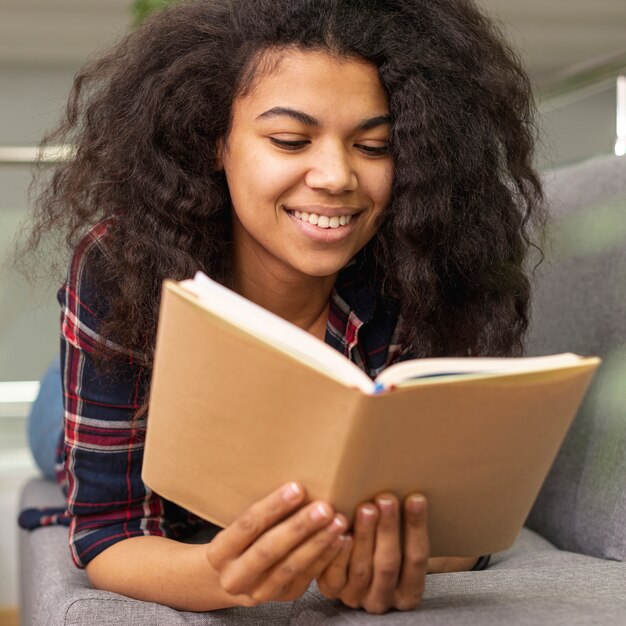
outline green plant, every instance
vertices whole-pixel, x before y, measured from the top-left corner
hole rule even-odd
[[[151,13],[156,10],[160,10],[177,0],[135,0],[132,7],[134,23],[136,26]]]

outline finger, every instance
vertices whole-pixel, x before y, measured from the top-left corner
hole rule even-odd
[[[264,531],[273,526],[300,505],[304,496],[304,490],[300,484],[294,482],[282,486],[264,498],[254,503],[232,523],[215,536],[209,546],[207,554],[212,565],[220,570],[231,560],[237,557],[245,551]]]
[[[427,524],[427,503],[425,498],[418,494],[414,494],[405,500],[403,560],[399,583],[396,592],[395,607],[400,610],[412,610],[419,605],[423,593],[429,554],[429,538]]]
[[[333,541],[328,547],[313,564],[309,566],[307,574],[312,576],[312,578],[318,578],[334,564],[339,564],[338,558],[345,552],[348,556],[341,557],[344,564],[344,575],[347,582],[347,566],[349,562],[349,550],[345,550],[346,546],[351,546],[351,539],[350,535],[340,534],[334,538]]]
[[[380,511],[380,515],[377,528],[373,561],[373,574],[366,602],[364,604],[368,610],[378,613],[386,611],[393,604],[396,588],[400,573],[402,556],[400,541],[400,515],[397,498],[392,494],[384,494],[376,498],[376,503]]]
[[[348,570],[352,549],[353,541],[351,535],[342,535],[336,540],[340,543],[337,553],[327,566],[316,576],[318,587],[323,595],[329,598],[334,598],[338,596],[339,592],[343,590],[347,583],[348,579]]]
[[[346,544],[350,544],[348,535],[339,535],[333,542],[322,556],[313,564],[309,570],[295,579],[286,593],[281,599],[284,600],[290,600],[301,596],[309,587],[313,579],[317,578],[318,587],[323,595],[325,593],[320,585],[320,576],[337,558],[340,553],[344,550]],[[337,595],[330,595],[329,598],[335,598]]]
[[[369,502],[358,508],[354,528],[352,553],[348,570],[348,583],[342,595],[342,601],[356,609],[360,604],[360,599],[365,596],[370,584],[372,573],[372,562],[374,550],[376,528],[378,516],[378,508]]]
[[[289,594],[289,588],[293,585],[299,583],[302,587],[302,579],[306,579],[306,587],[326,566],[335,555],[338,548],[333,545],[335,541],[347,528],[347,519],[341,514],[336,514],[333,521],[289,553],[286,557],[272,567],[268,573],[257,585],[251,595],[255,601],[260,602],[282,599],[283,594]]]
[[[330,523],[333,518],[333,511],[329,504],[320,501],[316,501],[298,511],[284,521],[264,533],[238,558],[227,564],[219,580],[229,593],[244,593],[258,583],[274,565],[280,561],[291,551],[309,537]],[[326,547],[318,544],[320,551]],[[345,526],[337,533],[345,530]]]

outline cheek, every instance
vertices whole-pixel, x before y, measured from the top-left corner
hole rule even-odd
[[[252,203],[256,206],[260,202],[267,204],[279,204],[281,199],[302,177],[302,173],[295,163],[289,163],[281,160],[256,156],[238,161],[237,166],[227,173],[231,197],[237,208],[246,209]],[[246,206],[238,206],[238,202],[243,202]]]
[[[386,205],[390,200],[393,183],[393,178],[394,172],[393,168],[393,164],[390,159],[384,171],[381,187],[384,191],[383,198],[383,204]]]
[[[367,186],[367,193],[376,208],[380,211],[387,205],[391,197],[393,181],[393,165],[389,159],[389,163],[380,164],[380,166],[370,172],[365,178]]]

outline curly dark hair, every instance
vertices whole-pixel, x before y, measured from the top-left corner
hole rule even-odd
[[[107,241],[111,254],[105,266],[91,268],[110,307],[101,333],[152,358],[161,285],[164,278],[184,279],[199,269],[225,284],[230,283],[232,238],[230,198],[224,175],[215,166],[217,142],[228,132],[233,100],[253,88],[260,75],[273,69],[262,62],[266,50],[323,50],[343,58],[365,59],[376,66],[388,97],[392,121],[390,151],[394,167],[393,193],[378,232],[362,251],[370,277],[380,293],[398,301],[404,322],[402,338],[416,356],[514,356],[522,354],[532,287],[527,262],[531,246],[544,255],[531,236],[547,223],[540,180],[532,164],[535,134],[532,87],[522,65],[493,22],[467,0],[202,0],[177,3],[156,14],[77,74],[62,123],[43,139],[43,145],[64,141],[75,145],[75,156],[57,167],[37,200],[30,247],[36,249],[43,235],[56,228],[71,248],[92,224],[115,215]]]

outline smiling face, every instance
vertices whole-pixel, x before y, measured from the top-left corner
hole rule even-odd
[[[393,172],[388,147],[390,129],[388,103],[375,66],[364,61],[340,59],[323,52],[291,51],[265,53],[279,56],[278,67],[258,80],[251,92],[236,100],[233,106],[231,127],[220,154],[233,206],[233,232],[236,264],[235,271],[265,271],[275,278],[291,282],[303,277],[327,277],[336,274],[376,233],[376,220],[390,199]]]

